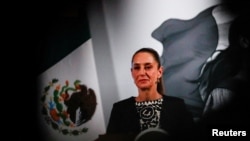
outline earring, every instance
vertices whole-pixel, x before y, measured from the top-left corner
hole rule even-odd
[[[160,83],[160,78],[157,78],[157,83]]]

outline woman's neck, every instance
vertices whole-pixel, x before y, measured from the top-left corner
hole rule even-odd
[[[149,90],[141,90],[140,89],[139,94],[136,98],[135,97],[136,101],[140,102],[143,101],[147,101],[154,100],[162,98],[162,95],[157,92],[158,91],[153,91],[153,92]]]

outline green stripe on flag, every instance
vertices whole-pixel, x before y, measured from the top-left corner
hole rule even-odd
[[[90,35],[89,26],[87,15],[85,10],[81,7],[75,7],[70,9],[65,12],[65,11],[60,14],[51,14],[54,16],[49,16],[49,18],[45,18],[46,21],[42,21],[46,23],[48,25],[42,28],[45,28],[42,35],[38,45],[37,55],[38,59],[38,69],[37,74],[40,74],[58,62],[78,47],[89,39],[90,39]],[[53,12],[55,11],[54,9]]]

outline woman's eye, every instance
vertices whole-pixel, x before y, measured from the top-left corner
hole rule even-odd
[[[132,68],[134,68],[134,70],[139,70],[141,68],[137,66],[136,66]]]
[[[152,68],[152,66],[146,66],[145,69],[147,70]]]

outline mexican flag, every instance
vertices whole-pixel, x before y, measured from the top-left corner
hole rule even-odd
[[[72,140],[76,141],[89,140],[95,140],[99,134],[105,133],[105,125],[102,104],[95,63],[92,41],[89,30],[87,17],[84,12],[79,12],[75,17],[70,16],[70,17],[65,16],[62,18],[58,16],[50,25],[40,44],[39,74],[37,78],[37,82],[38,105],[37,114],[39,118],[39,127],[44,136],[45,140],[51,141],[54,140],[67,141]]]

